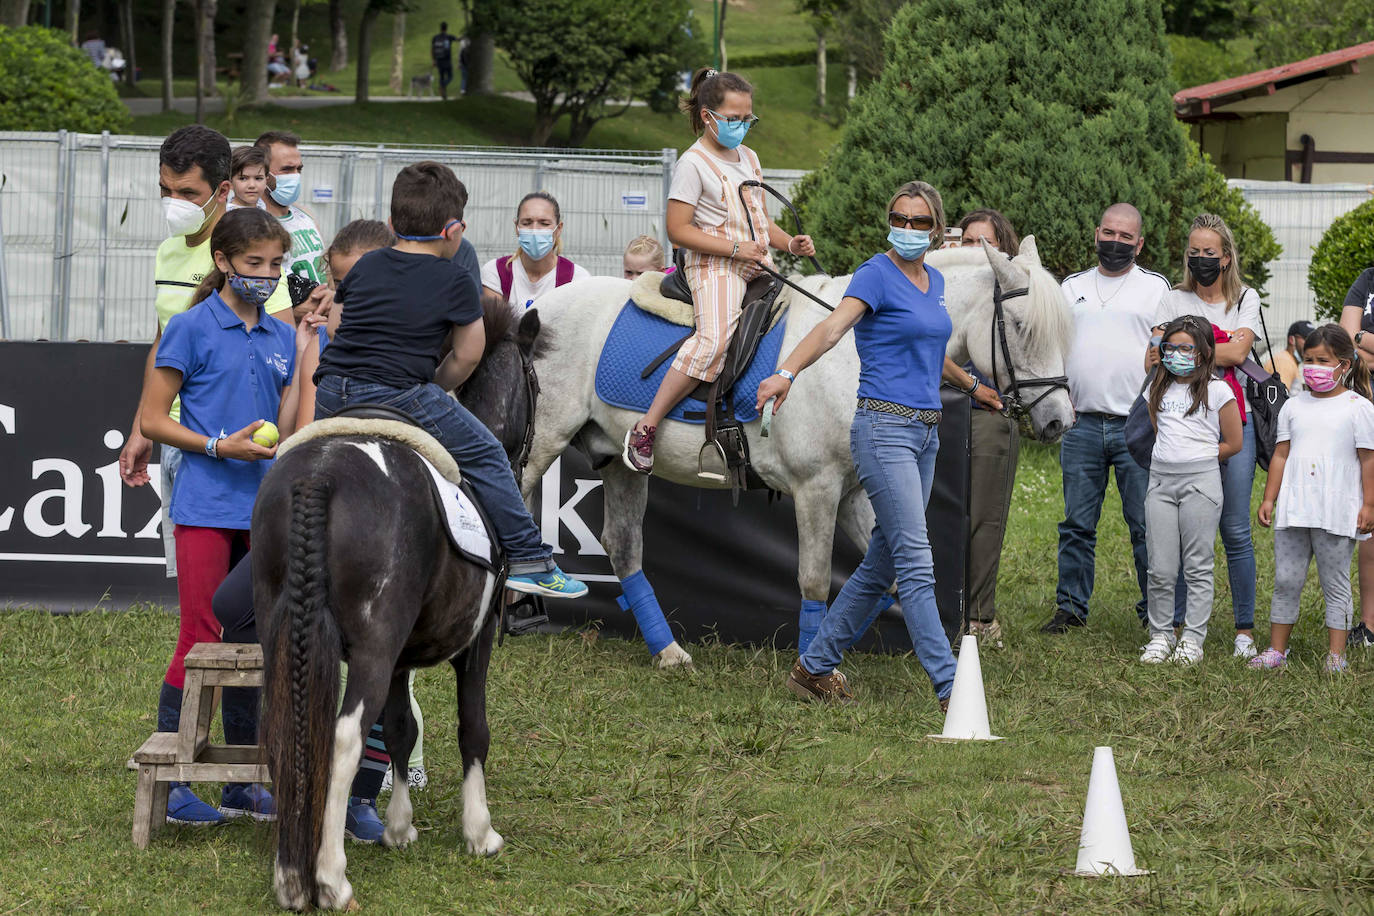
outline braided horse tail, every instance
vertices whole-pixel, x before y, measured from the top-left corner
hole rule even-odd
[[[278,889],[293,901],[313,901],[316,897],[316,865],[329,786],[340,680],[341,636],[329,604],[327,506],[334,485],[328,478],[308,477],[292,482],[286,565],[286,587],[277,600],[265,675],[263,732],[278,805]]]

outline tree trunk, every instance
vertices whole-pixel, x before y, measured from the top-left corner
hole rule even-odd
[[[394,13],[392,39],[392,62],[390,76],[390,87],[392,94],[397,96],[401,95],[403,87],[404,55],[404,50],[406,23],[406,14],[404,10]]]
[[[725,31],[726,15],[728,8],[728,0],[721,0],[720,9],[718,31],[718,52],[720,63],[719,69],[722,71],[728,70],[728,64],[725,39]]]
[[[571,116],[569,135],[569,146],[575,149],[584,147],[591,131],[600,119],[581,116],[575,114]]]
[[[329,70],[335,72],[347,67],[347,40],[346,27],[343,15],[342,0],[329,0],[329,17],[331,37],[331,53]]]
[[[299,20],[301,0],[293,0],[292,8],[290,34],[291,44],[290,64],[292,68],[292,74],[294,79],[295,64],[294,53],[299,43]]]
[[[216,53],[214,29],[218,0],[199,0],[196,11],[197,62],[196,109],[196,123],[204,124],[204,99],[215,94],[216,60]]]
[[[275,9],[275,0],[248,0],[243,20],[245,24],[240,98],[243,105],[260,104],[268,100],[267,46],[271,36]]]
[[[79,34],[80,24],[80,0],[67,0],[64,24],[71,37],[72,44],[79,46],[81,39]]]
[[[493,92],[492,78],[495,53],[495,43],[486,5],[497,0],[473,0],[470,6],[467,27],[467,35],[470,41],[469,56],[468,93],[489,94]]]
[[[851,58],[847,65],[847,101],[852,102],[857,94],[858,72],[857,63]]]
[[[827,79],[827,42],[825,33],[818,31],[817,42],[816,75],[817,104],[819,109],[824,110],[827,97],[826,87]]]
[[[118,7],[119,13],[125,63],[125,82],[130,86],[135,86],[137,77],[137,69],[133,15],[133,0],[120,0]]]
[[[162,83],[162,112],[169,112],[173,110],[173,66],[174,28],[176,0],[162,0],[162,20],[161,29],[162,63],[161,67]]]
[[[531,145],[538,147],[547,146],[558,117],[552,110],[552,104],[547,108],[536,103],[536,107],[534,128],[531,137]]]
[[[0,0],[0,25],[15,27],[24,27],[27,23],[30,4],[29,0]]]
[[[380,13],[378,8],[369,2],[360,21],[357,44],[357,74],[354,100],[358,103],[366,103],[369,99],[369,88],[371,41],[372,29]]]

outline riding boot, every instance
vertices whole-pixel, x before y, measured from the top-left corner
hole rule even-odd
[[[157,717],[157,732],[174,732],[178,730],[180,714],[182,703],[183,690],[172,686],[164,681],[161,686]]]

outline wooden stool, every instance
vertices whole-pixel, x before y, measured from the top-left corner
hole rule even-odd
[[[215,706],[215,689],[225,687],[261,687],[263,679],[261,646],[255,644],[197,643],[185,657],[186,674],[178,732],[156,732],[133,754],[138,776],[132,837],[136,848],[147,848],[152,834],[165,824],[167,801],[171,782],[226,782],[265,783],[271,780],[258,745],[217,745],[209,742],[210,725]]]

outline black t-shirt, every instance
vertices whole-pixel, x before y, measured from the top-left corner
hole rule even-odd
[[[371,251],[358,260],[336,291],[335,301],[343,307],[341,321],[334,338],[321,357],[315,380],[331,375],[364,380],[401,388],[432,382],[445,341],[455,325],[467,325],[482,318],[481,305],[468,272],[449,259],[385,248]]]
[[[431,49],[432,59],[437,63],[448,63],[451,59],[451,45],[456,37],[448,33],[437,33],[431,40]]]
[[[1343,307],[1359,307],[1362,312],[1361,326],[1363,330],[1374,331],[1374,266],[1363,271],[1357,278],[1350,288],[1344,300]]]

